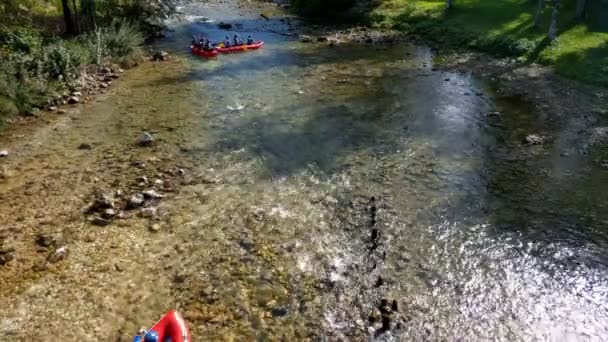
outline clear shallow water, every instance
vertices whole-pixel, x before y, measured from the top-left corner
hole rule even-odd
[[[434,70],[429,49],[404,44],[390,47],[340,46],[301,43],[281,33],[290,33],[288,22],[261,19],[258,11],[228,2],[185,5],[186,20],[173,23],[169,36],[158,45],[178,58],[171,63],[141,66],[120,82],[111,95],[83,108],[84,118],[71,129],[56,133],[2,190],[6,207],[14,205],[10,191],[33,177],[45,177],[55,203],[73,204],[72,194],[65,194],[65,183],[76,194],[99,183],[122,182],[120,165],[152,155],[184,168],[199,181],[186,182],[161,205],[164,233],[150,236],[140,222],[126,228],[112,227],[93,245],[75,245],[67,266],[47,288],[48,296],[34,296],[35,288],[2,300],[15,309],[0,321],[0,333],[22,330],[26,313],[35,326],[43,326],[50,312],[58,317],[50,329],[61,329],[61,317],[77,324],[69,338],[126,336],[173,306],[184,312],[196,339],[340,340],[605,340],[608,335],[606,244],[608,220],[608,174],[593,161],[604,152],[599,146],[587,147],[577,131],[587,128],[574,119],[557,122],[517,99],[499,97],[489,82],[466,75]],[[267,44],[259,51],[225,56],[209,61],[190,55],[187,49],[192,34],[205,34],[220,40],[227,32],[215,28],[216,21],[233,22],[243,38],[252,33]],[[160,142],[151,152],[125,149],[142,130],[150,130]],[[96,264],[115,257],[128,272],[98,273]],[[544,146],[523,146],[524,136],[541,131],[553,138]],[[96,148],[87,155],[74,149],[79,143],[90,140]],[[82,231],[80,220],[64,223],[78,234]],[[71,311],[61,304],[76,296]],[[44,205],[33,201],[32,212]],[[54,274],[36,284],[43,287]]]
[[[497,97],[489,83],[465,75],[434,71],[429,49],[406,45],[389,47],[347,46],[329,48],[321,44],[304,44],[267,31],[286,32],[286,23],[232,18],[224,11],[200,7],[186,10],[213,14],[208,17],[242,24],[241,36],[251,32],[268,43],[263,50],[248,54],[225,56],[210,62],[193,59],[191,71],[170,81],[205,83],[205,96],[211,97],[211,114],[207,123],[214,138],[199,143],[200,150],[216,158],[229,155],[238,178],[247,180],[240,190],[255,193],[262,186],[270,186],[279,192],[268,200],[280,206],[291,226],[276,236],[296,244],[290,255],[299,271],[324,284],[318,292],[316,317],[303,312],[301,320],[320,320],[325,335],[331,339],[430,340],[604,340],[608,334],[606,259],[606,173],[594,167],[589,156],[581,153],[576,123],[556,124],[519,100]],[[220,38],[224,33],[210,24],[193,23],[175,29],[174,41],[194,32]],[[555,139],[547,145],[531,147],[521,144],[525,135],[547,130]],[[398,309],[392,313],[381,312],[384,299],[391,307],[394,300]],[[390,316],[390,329],[385,329],[378,315]],[[225,106],[244,105],[244,109],[234,113]],[[500,118],[487,114],[499,110]]]

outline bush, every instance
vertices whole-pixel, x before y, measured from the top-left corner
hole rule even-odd
[[[77,70],[82,63],[81,57],[77,55],[74,51],[67,48],[62,44],[57,44],[45,48],[41,60],[42,75],[43,75],[51,79],[56,79],[71,80],[76,76]]]
[[[14,28],[0,30],[0,44],[10,51],[18,53],[24,53],[28,54],[39,50],[42,44],[43,39],[39,32],[33,29],[25,27],[16,27]]]
[[[105,32],[105,45],[110,56],[118,58],[129,56],[137,51],[144,42],[144,38],[136,26],[125,21],[117,23]]]

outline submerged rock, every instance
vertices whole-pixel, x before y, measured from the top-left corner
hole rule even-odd
[[[67,246],[63,246],[58,248],[52,253],[48,256],[47,260],[52,263],[56,263],[64,259],[67,255]]]
[[[313,37],[306,35],[300,35],[299,38],[300,42],[307,43],[313,42]]]
[[[139,138],[137,141],[137,144],[144,147],[152,145],[154,143],[154,139],[152,135],[150,133],[146,132],[144,132]]]
[[[278,308],[274,308],[271,313],[273,317],[283,317],[287,315],[289,311],[288,310],[286,307],[276,307]]]
[[[229,29],[231,29],[233,25],[229,23],[226,23],[222,21],[220,22],[219,22],[217,26],[218,26],[218,28],[226,30]]]
[[[526,136],[523,142],[529,145],[540,145],[544,143],[546,139],[545,137],[538,134],[531,134],[527,136]]]
[[[91,145],[87,143],[81,143],[78,147],[79,150],[90,150],[92,149],[92,145]]]
[[[127,205],[128,208],[131,209],[137,208],[143,205],[144,201],[144,196],[141,194],[135,194],[129,198]]]
[[[152,189],[151,189],[143,192],[142,193],[145,198],[154,199],[159,199],[165,197],[161,194]]]
[[[36,244],[42,247],[48,247],[60,245],[63,241],[63,237],[59,234],[52,234],[42,233],[44,234],[39,234],[36,238]]]
[[[145,218],[152,218],[156,217],[157,213],[157,209],[154,207],[145,207],[147,208],[142,208],[140,214],[141,212],[141,216]]]

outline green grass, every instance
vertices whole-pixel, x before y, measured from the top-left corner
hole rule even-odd
[[[565,76],[597,84],[608,85],[608,32],[597,27],[573,21],[575,1],[562,1],[564,5],[560,12],[558,39],[550,44],[545,39],[550,20],[551,8],[547,6],[543,12],[540,28],[533,27],[533,16],[535,8],[535,1],[523,0],[455,0],[455,9],[445,12],[445,0],[379,0],[378,5],[370,14],[370,20],[376,26],[394,28],[422,36],[433,41],[440,46],[460,48],[465,47],[472,48],[501,56],[516,56],[528,61],[554,65],[557,72]],[[592,18],[591,22],[599,22]]]

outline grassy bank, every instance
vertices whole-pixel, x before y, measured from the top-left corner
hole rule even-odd
[[[557,72],[565,76],[595,84],[608,85],[608,33],[602,16],[608,17],[608,13],[591,13],[591,17],[583,23],[574,20],[574,2],[565,2],[561,9],[560,14],[557,39],[549,43],[546,38],[552,9],[547,5],[543,11],[539,27],[534,27],[535,1],[523,0],[456,0],[454,8],[449,11],[445,11],[445,0],[378,0],[375,7],[369,14],[369,18],[373,25],[380,27],[394,28],[426,38],[441,46],[457,48],[467,47],[501,56],[513,56],[527,61],[553,65]]]

